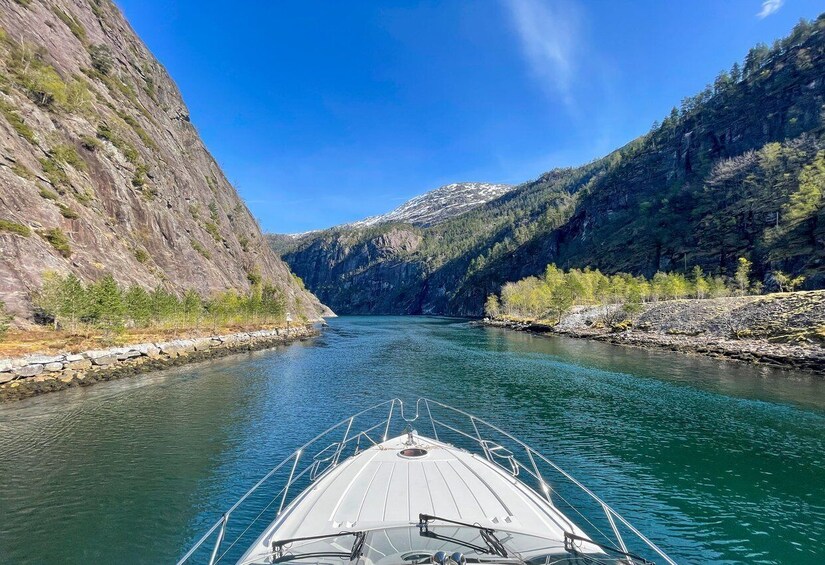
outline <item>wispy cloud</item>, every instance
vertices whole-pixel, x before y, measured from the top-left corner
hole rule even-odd
[[[775,13],[783,6],[784,0],[763,0],[762,5],[762,9],[757,15],[758,18],[762,19]]]
[[[567,2],[532,0],[504,0],[504,4],[511,16],[525,56],[533,74],[547,93],[561,95],[567,104],[572,104],[571,85],[576,68],[575,59],[578,49],[578,16],[573,6]]]

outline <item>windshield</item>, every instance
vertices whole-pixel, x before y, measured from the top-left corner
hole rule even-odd
[[[363,554],[364,565],[391,565],[423,563],[431,563],[433,555],[440,551],[450,555],[457,553],[462,554],[468,562],[517,563],[522,562],[508,551],[500,551],[494,534],[488,534],[486,530],[465,526],[441,525],[430,525],[425,532],[418,527],[391,528],[373,531],[366,537]]]
[[[546,553],[564,548],[561,544],[539,537],[461,525],[430,524],[426,529],[413,525],[365,531],[349,531],[323,536],[277,542],[273,553],[267,563],[295,563],[325,565],[350,565],[356,562],[360,565],[413,565],[433,562],[433,556],[440,551],[449,556],[454,556],[460,561],[462,557],[467,563],[487,563],[522,564],[521,550]]]
[[[337,534],[325,535],[274,542],[272,556],[264,563],[277,563],[294,562],[338,565],[342,563],[350,563],[361,553],[365,536],[365,532],[341,532]]]
[[[556,540],[529,534],[460,525],[430,523],[425,529],[414,525],[364,531],[347,531],[321,536],[275,542],[272,555],[264,560],[256,559],[244,563],[298,563],[305,565],[418,565],[434,563],[434,556],[439,552],[445,552],[447,565],[476,564],[535,565],[581,563],[622,564],[647,562],[623,556],[610,556],[593,544],[578,542],[573,546],[565,546],[565,540]]]

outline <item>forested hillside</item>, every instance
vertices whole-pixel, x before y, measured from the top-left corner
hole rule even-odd
[[[825,77],[825,15],[813,22],[801,21],[788,36],[772,46],[756,45],[743,62],[722,73],[701,93],[686,99],[647,134],[599,160],[580,167],[554,170],[468,213],[428,228],[393,223],[368,229],[338,228],[310,235],[283,257],[319,297],[338,312],[481,314],[485,297],[500,290],[502,283],[541,273],[550,262],[564,268],[595,267],[607,273],[620,272],[650,276],[658,271],[691,272],[696,265],[708,274],[731,277],[741,256],[753,262],[753,275],[771,285],[771,270],[804,276],[807,289],[825,287]]]

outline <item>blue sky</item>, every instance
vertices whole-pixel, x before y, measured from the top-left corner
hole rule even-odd
[[[117,0],[131,24],[178,84],[202,138],[267,232],[291,233],[321,228],[388,211],[414,195],[455,181],[524,182],[554,167],[580,164],[600,156],[644,133],[684,97],[697,93],[723,69],[742,59],[752,45],[784,36],[801,17],[815,18],[822,9],[821,0],[662,1],[490,0],[431,2],[309,1]]]

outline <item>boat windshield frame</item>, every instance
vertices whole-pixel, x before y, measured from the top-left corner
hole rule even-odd
[[[212,545],[208,565],[221,562],[241,539],[262,519],[265,525],[257,530],[259,535],[282,515],[283,511],[301,492],[333,470],[345,460],[388,439],[392,430],[394,435],[415,434],[413,425],[419,425],[428,436],[432,430],[432,439],[475,453],[497,466],[553,506],[563,505],[571,511],[571,518],[582,521],[575,524],[587,534],[594,544],[628,556],[646,553],[670,565],[677,565],[667,554],[588,488],[552,461],[528,445],[495,425],[460,409],[432,399],[421,397],[414,402],[415,415],[405,414],[405,403],[397,397],[371,406],[330,427],[290,454],[274,467],[217,520],[178,561],[176,565],[183,565],[194,560]],[[240,506],[254,501],[255,516],[248,525],[229,520]],[[566,497],[558,487],[561,482],[576,491],[576,497]],[[239,532],[232,541],[224,539],[231,528]],[[571,540],[571,547],[581,544],[582,540]],[[579,507],[583,501],[590,505],[584,511]],[[296,493],[294,485],[303,487]],[[274,517],[269,511],[275,508]],[[265,498],[262,505],[258,498]]]
[[[494,529],[476,524],[473,524],[421,513],[419,519],[418,527],[422,536],[437,538],[440,536],[429,530],[429,523],[433,521],[437,521],[459,526],[471,528],[478,530],[487,547],[486,551],[479,547],[473,546],[474,549],[479,549],[487,553],[501,557],[508,558],[508,552],[500,540],[496,537]],[[450,540],[453,541],[461,541],[459,540]]]
[[[419,523],[399,524],[356,531],[342,531],[312,536],[307,536],[271,541],[272,553],[268,555],[257,555],[249,561],[245,561],[240,565],[251,565],[261,563],[262,558],[273,564],[320,558],[340,558],[341,565],[377,562],[369,553],[364,551],[365,546],[371,551],[376,549],[373,535],[380,533],[418,528],[420,537],[455,544],[457,548],[471,549],[472,553],[465,554],[460,552],[466,563],[521,565],[535,562],[535,558],[526,561],[516,545],[508,549],[495,535],[499,531],[508,536],[517,535],[540,539],[537,535],[505,529],[498,530],[484,526],[422,514]],[[595,543],[588,538],[564,531],[564,544],[559,548],[569,553],[570,558],[585,559],[591,563],[634,565],[654,565],[651,561],[635,554],[622,552],[611,547]],[[334,551],[334,548],[314,547],[305,552],[287,553],[293,543],[331,540],[345,536],[355,536],[350,551]],[[410,547],[399,548],[396,542],[392,546],[402,555],[425,556],[420,559],[401,558],[391,565],[421,565],[433,563],[435,548],[416,547],[412,542]],[[461,530],[477,531],[485,543],[485,547],[457,537],[439,533],[429,528],[432,521],[443,522],[432,526],[451,530],[455,534]],[[584,542],[592,548],[599,548],[603,553],[582,552],[575,546],[576,542]],[[509,536],[506,544],[510,544],[514,541]],[[460,565],[451,561],[449,565]]]
[[[418,529],[421,538],[453,543],[460,547],[472,550],[467,562],[474,563],[504,563],[517,565],[525,563],[516,551],[509,552],[495,536],[495,530],[474,524],[459,522],[421,514],[427,517],[426,521],[401,525],[397,524],[357,531],[342,531],[319,535],[272,541],[271,563],[281,563],[323,556],[341,558],[342,562],[357,563],[363,557],[368,556],[363,547],[374,548],[371,544],[374,535],[382,532]],[[286,553],[286,547],[297,542],[309,542],[333,539],[350,535],[355,536],[350,552],[338,552],[329,550],[311,551],[304,553]],[[481,546],[460,538],[445,535],[429,529],[428,522],[434,520],[443,521],[445,524],[435,524],[434,528],[475,531],[479,532],[486,546]],[[430,553],[428,548],[417,547],[413,544],[408,548],[403,548],[402,553],[418,552],[422,555],[426,554],[431,558],[434,551]],[[400,560],[398,564],[413,565],[419,561]],[[261,556],[257,556],[251,563],[257,563]]]
[[[364,540],[366,533],[365,531],[342,531],[332,533],[313,536],[307,536],[287,539],[285,540],[276,540],[271,543],[273,553],[276,559],[274,562],[278,562],[283,556],[284,546],[297,542],[323,540],[324,539],[332,539],[351,535],[356,536],[349,554],[340,553],[343,555],[348,555],[350,561],[354,561],[360,554],[360,549],[363,545]]]

